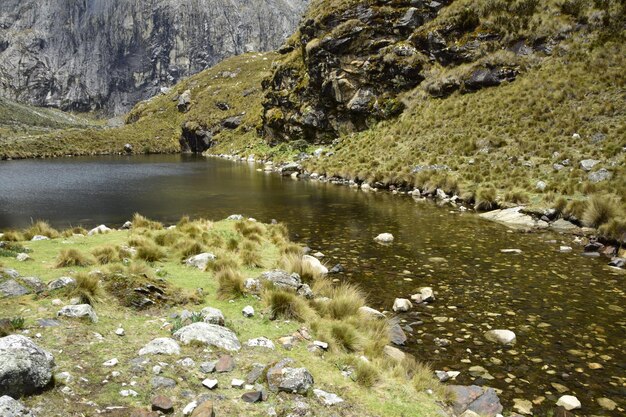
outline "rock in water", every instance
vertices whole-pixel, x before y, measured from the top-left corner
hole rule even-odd
[[[392,308],[394,312],[407,312],[411,310],[412,309],[412,305],[411,301],[407,299],[397,298],[395,300]]]
[[[236,335],[228,328],[212,324],[200,322],[196,322],[182,328],[175,332],[173,336],[186,344],[196,341],[231,351],[238,351],[241,347]]]
[[[23,405],[18,401],[9,396],[4,396],[0,397],[0,416],[5,417],[34,417],[34,415]]]
[[[568,395],[562,395],[558,400],[556,404],[557,406],[561,406],[566,409],[565,410],[569,411],[581,408],[581,404],[579,400],[574,396]]]
[[[21,335],[11,335],[0,339],[0,395],[7,395],[16,398],[39,391],[45,387],[50,383],[52,376],[52,369],[54,365],[54,358],[50,353],[42,349],[29,339]]]
[[[77,305],[71,305],[63,307],[57,314],[57,316],[63,316],[71,318],[87,318],[94,323],[98,323],[98,318],[96,314],[91,305],[85,304],[81,304]]]
[[[394,240],[394,236],[390,233],[382,233],[378,235],[377,235],[374,240],[377,242],[382,243],[392,243]]]
[[[481,387],[475,385],[469,386],[451,385],[447,388],[451,391],[454,399],[452,404],[453,410],[456,415],[460,415],[467,410],[473,411],[481,416],[490,417],[494,417],[502,412],[503,408],[497,395],[494,389]]]
[[[488,340],[494,343],[498,343],[504,345],[511,345],[516,343],[516,337],[515,333],[509,330],[491,330],[484,333],[484,337]]]
[[[156,338],[140,349],[138,353],[140,356],[147,355],[154,355],[158,354],[167,355],[180,355],[180,347],[178,343],[174,340],[170,338]]]

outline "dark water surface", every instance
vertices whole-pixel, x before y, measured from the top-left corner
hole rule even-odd
[[[434,368],[462,371],[457,380],[461,384],[479,383],[501,389],[505,409],[511,410],[514,398],[534,401],[535,416],[550,413],[559,395],[552,383],[563,385],[584,404],[576,415],[621,416],[626,405],[626,314],[625,275],[606,266],[606,260],[581,257],[571,237],[546,234],[521,235],[502,226],[426,202],[416,202],[412,198],[381,193],[367,193],[335,185],[292,180],[256,171],[256,166],[212,159],[180,156],[148,156],[57,159],[53,160],[0,161],[0,228],[27,226],[31,219],[46,219],[59,228],[74,225],[94,226],[103,223],[115,228],[137,212],[165,222],[175,222],[184,214],[218,220],[237,212],[266,222],[273,218],[286,223],[299,241],[326,255],[324,261],[331,266],[340,262],[348,271],[339,277],[357,282],[368,292],[371,306],[390,310],[395,297],[408,297],[423,286],[432,286],[438,298],[434,304],[418,306],[415,313],[402,316],[406,324],[423,320],[423,324],[413,324],[407,349],[421,359],[432,363]],[[490,328],[514,330],[518,342],[512,349],[502,349],[484,340],[483,333]],[[390,232],[397,238],[392,246],[381,246],[372,241],[381,232]],[[622,410],[607,411],[598,405],[597,399],[604,397],[616,402]],[[557,252],[560,244],[574,246],[574,252],[567,254]],[[499,251],[506,248],[522,249],[522,254],[504,254]],[[440,339],[447,339],[451,345],[442,347]]]

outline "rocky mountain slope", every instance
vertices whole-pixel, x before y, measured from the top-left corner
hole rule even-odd
[[[66,0],[27,1],[21,0],[5,0],[0,3],[0,95],[24,103],[80,111],[103,110],[107,113],[121,114],[129,110],[135,103],[158,93],[161,88],[171,86],[179,80],[202,70],[229,56],[251,51],[271,50],[279,46],[294,30],[306,5],[306,0],[255,0],[251,1],[195,0],[126,0],[111,2],[103,0],[70,1]]]

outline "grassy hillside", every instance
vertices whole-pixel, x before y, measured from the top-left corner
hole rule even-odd
[[[19,137],[0,148],[0,157],[28,157],[73,155],[98,155],[124,152],[125,143],[133,146],[133,153],[168,153],[181,151],[179,140],[184,129],[190,131],[200,130],[213,131],[213,143],[230,142],[235,150],[245,148],[250,139],[257,141],[256,128],[260,121],[262,93],[261,80],[268,75],[276,53],[261,54],[246,54],[228,59],[213,67],[183,81],[166,93],[140,103],[126,116],[126,124],[118,128],[108,129],[95,128],[76,130],[57,131],[35,137]],[[188,111],[179,111],[177,104],[180,95],[189,89],[191,96]],[[241,124],[236,130],[222,127],[221,122],[227,118],[241,116]]]

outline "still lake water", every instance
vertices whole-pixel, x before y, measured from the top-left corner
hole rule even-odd
[[[274,218],[287,224],[295,240],[325,254],[324,262],[330,266],[341,262],[347,272],[336,277],[359,283],[366,290],[372,307],[390,310],[395,297],[408,297],[423,286],[433,286],[438,301],[420,306],[412,313],[400,317],[411,326],[408,350],[437,369],[462,371],[457,383],[486,385],[501,389],[505,410],[511,410],[515,398],[535,401],[535,416],[549,413],[560,395],[551,383],[563,385],[584,404],[578,415],[623,416],[623,410],[603,411],[596,399],[606,397],[626,408],[626,298],[623,272],[606,267],[607,260],[582,257],[570,237],[542,233],[523,235],[470,214],[386,193],[368,193],[330,184],[294,180],[256,171],[255,165],[189,156],[170,155],[164,156],[80,158],[44,160],[0,161],[0,229],[26,227],[32,219],[46,219],[59,228],[78,225],[90,227],[103,223],[116,228],[137,212],[164,222],[175,222],[184,214],[218,220],[236,212],[267,222]],[[502,349],[484,340],[483,333],[490,328],[512,329],[517,335],[517,343],[512,349]],[[381,232],[390,232],[397,238],[392,246],[377,245],[372,239]],[[560,244],[575,246],[572,254],[558,253]],[[522,249],[522,254],[504,254],[499,251],[506,248]]]

